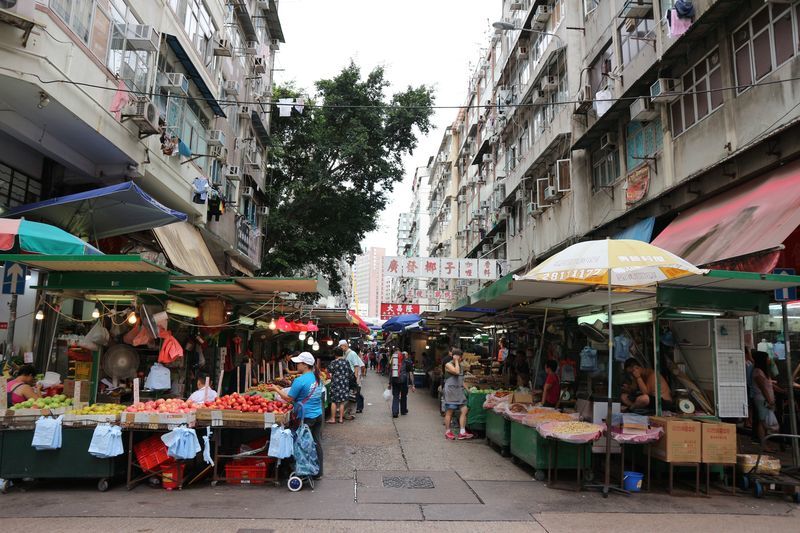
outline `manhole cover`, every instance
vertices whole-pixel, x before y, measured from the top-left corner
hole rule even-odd
[[[383,476],[383,487],[388,488],[425,489],[431,489],[435,488],[432,478],[427,476]]]

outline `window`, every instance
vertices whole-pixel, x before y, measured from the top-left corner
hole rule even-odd
[[[651,157],[663,148],[663,133],[661,119],[657,119],[649,122],[643,122],[633,121],[628,124],[626,130],[626,165],[628,171],[642,164],[644,158]]]
[[[589,68],[589,82],[592,88],[592,93],[595,94],[608,85],[608,74],[615,68],[614,56],[610,42],[598,56]]]
[[[126,3],[121,0],[114,0],[107,5],[104,15],[109,17],[111,24],[111,37],[107,55],[104,59],[107,67],[110,71],[124,80],[129,89],[148,92],[149,52],[132,50],[126,40],[128,26],[140,24],[139,20],[131,11]]]
[[[645,48],[654,46],[654,36],[653,31],[655,27],[655,21],[649,18],[634,20],[633,25],[629,27],[627,23],[620,27],[620,41],[622,65],[626,65],[640,53]]]
[[[0,163],[0,205],[9,208],[38,201],[40,199],[42,191],[42,185],[41,180],[18,171],[7,165]]]
[[[798,53],[798,37],[800,37],[800,4],[778,3],[769,3],[733,32],[734,66],[738,94],[747,89],[749,85],[760,80]]]
[[[600,2],[600,0],[583,0],[584,13],[587,15],[596,9]]]
[[[691,68],[681,77],[684,94],[670,105],[670,111],[673,136],[677,136],[721,106],[723,102],[722,93],[722,75],[720,65],[719,49],[715,49]]]
[[[599,143],[592,151],[591,155],[592,173],[592,183],[595,190],[602,187],[611,185],[619,177],[620,173],[619,156],[618,149],[608,150],[600,148]]]
[[[90,34],[94,4],[94,0],[50,0],[50,7],[84,43],[89,43]]]
[[[218,63],[213,53],[213,39],[216,29],[209,12],[203,0],[169,0],[170,7],[200,56],[204,62],[204,66],[211,72],[215,71]]]

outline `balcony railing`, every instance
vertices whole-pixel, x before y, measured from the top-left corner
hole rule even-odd
[[[251,227],[248,221],[242,217],[237,223],[237,231],[236,240],[237,250],[244,254],[255,264],[260,266],[261,262],[261,248],[263,236],[259,230]]]

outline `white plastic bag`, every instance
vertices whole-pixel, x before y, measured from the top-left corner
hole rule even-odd
[[[169,369],[159,363],[154,363],[149,372],[144,384],[144,388],[152,390],[163,390],[171,388],[171,377]]]
[[[122,454],[123,450],[121,428],[118,426],[112,426],[108,424],[100,424],[95,428],[89,448],[89,453],[94,456],[100,458],[109,458],[118,456]]]
[[[62,425],[63,415],[56,418],[46,417],[40,417],[35,424],[35,429],[32,441],[32,447],[40,451],[45,450],[52,450],[61,448],[62,442]]]
[[[102,325],[102,321],[98,320],[84,337],[84,338],[79,344],[84,347],[91,349],[97,349],[98,346],[105,346],[108,344],[110,336],[109,331]]]
[[[161,438],[162,442],[167,446],[167,452],[170,457],[179,460],[189,460],[194,458],[201,450],[198,438],[194,429],[186,427],[179,427],[165,434]]]
[[[204,442],[203,451],[203,458],[206,463],[212,466],[215,464],[213,460],[211,455],[210,438],[212,435],[211,428],[207,426],[206,431],[206,435],[202,437]]]
[[[283,428],[276,424],[272,426],[271,431],[268,453],[268,456],[283,459],[292,456],[293,454],[294,443],[291,430]]]
[[[383,395],[384,400],[387,401],[391,400],[392,398],[392,390],[387,388],[384,392]]]

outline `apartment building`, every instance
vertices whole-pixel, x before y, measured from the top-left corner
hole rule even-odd
[[[456,207],[448,225],[432,227],[435,237],[456,230],[455,253],[461,257],[491,257],[503,260],[508,272],[522,272],[571,243],[587,238],[622,237],[651,241],[700,265],[766,271],[777,265],[800,266],[797,202],[800,194],[800,146],[793,142],[798,130],[800,83],[793,74],[800,66],[800,2],[724,1],[693,1],[694,14],[681,18],[670,0],[535,0],[519,2],[504,1],[498,14],[497,29],[468,84],[466,103],[436,154],[432,184],[440,187],[436,171],[440,161],[451,163],[450,175],[457,185]],[[439,212],[442,193],[432,186],[431,213]]]
[[[353,266],[353,300],[351,308],[355,308],[358,314],[363,317],[375,318],[380,316],[380,307],[383,302],[384,290],[383,265],[383,258],[386,254],[385,249],[380,247],[370,247],[362,254],[357,256]]]
[[[136,191],[151,208],[137,214],[120,207],[114,227],[100,232],[88,222],[89,216],[78,216],[65,229],[99,244],[106,252],[140,251],[164,258],[176,269],[199,275],[227,273],[251,274],[260,267],[266,210],[262,205],[266,187],[265,168],[274,54],[284,40],[276,0],[16,0],[0,10],[0,102],[8,112],[0,113],[0,138],[5,149],[0,152],[0,205],[9,213],[60,225],[53,211],[36,203],[80,193],[105,198],[116,185]],[[179,222],[161,227],[170,220],[157,212],[173,211]]]

